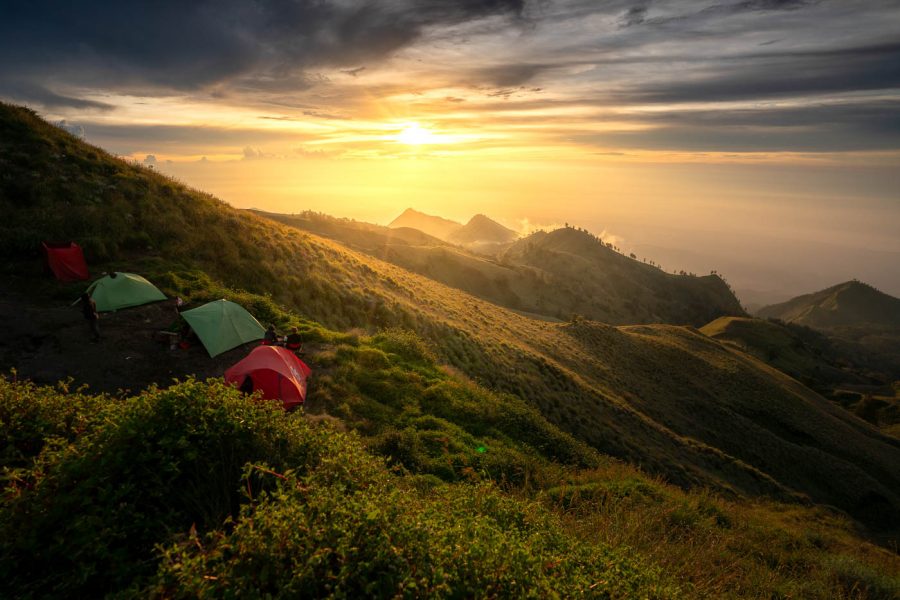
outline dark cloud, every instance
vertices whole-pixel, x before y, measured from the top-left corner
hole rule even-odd
[[[637,117],[640,122],[653,128],[637,131],[615,132],[577,136],[578,141],[602,147],[617,147],[633,149],[705,152],[820,152],[900,150],[900,101],[873,101],[848,104],[777,107],[724,111],[712,110],[667,112]]]
[[[111,105],[96,101],[88,100],[56,93],[39,84],[19,79],[6,79],[0,74],[0,95],[14,100],[35,102],[52,109],[67,108],[72,108],[84,110],[105,111],[112,109]]]
[[[836,129],[850,129],[867,134],[880,131],[886,135],[900,135],[900,100],[873,100],[834,104],[812,104],[800,106],[778,106],[749,109],[677,111],[640,115],[639,120],[646,124],[666,124],[683,127],[790,128],[826,127]]]
[[[538,64],[507,64],[499,66],[484,68],[475,73],[476,81],[480,84],[487,84],[496,87],[510,87],[521,86],[530,81],[541,72],[550,68],[550,66]]]
[[[227,128],[167,125],[135,125],[131,124],[115,125],[99,122],[86,121],[79,124],[83,129],[85,138],[90,142],[117,154],[128,155],[152,149],[155,153],[165,154],[194,155],[211,153],[216,148],[224,148],[228,151],[238,153],[244,148],[249,147],[253,148],[261,140],[268,142],[300,142],[310,139],[310,135],[289,131],[272,131],[268,129],[240,128]]]
[[[667,25],[675,23],[692,23],[706,19],[712,19],[747,13],[755,13],[778,11],[794,11],[819,4],[821,0],[744,0],[736,2],[712,4],[701,9],[672,15],[648,18],[646,5],[642,10],[631,15],[631,8],[626,16],[625,25],[645,24],[650,25]]]
[[[647,102],[690,102],[701,101],[712,102],[854,91],[887,90],[900,88],[900,43],[856,48],[832,49],[822,51],[748,55],[721,61],[721,67],[711,75],[686,81],[672,81],[635,86],[632,100]]]
[[[629,27],[642,24],[645,21],[650,2],[648,1],[641,3],[637,3],[633,6],[629,7],[622,18],[622,27]]]
[[[49,105],[78,105],[48,91],[26,87],[23,83],[52,81],[56,84],[151,93],[153,89],[191,91],[240,79],[271,88],[296,86],[293,78],[306,69],[325,66],[356,67],[367,61],[376,61],[416,40],[427,26],[453,24],[495,15],[521,15],[524,0],[408,0],[347,2],[335,0],[214,0],[96,1],[80,3],[38,0],[6,3],[0,25],[0,93],[25,97]]]

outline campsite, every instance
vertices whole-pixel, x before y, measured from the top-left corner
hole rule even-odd
[[[241,361],[262,339],[263,327],[245,310],[238,305],[221,300],[179,311],[174,299],[169,299],[145,278],[129,273],[118,273],[114,279],[105,274],[84,288],[91,293],[101,314],[101,343],[90,343],[76,292],[74,304],[33,296],[27,299],[14,288],[7,289],[0,304],[0,317],[10,323],[7,352],[16,352],[16,359],[6,357],[10,364],[16,364],[33,379],[49,382],[64,381],[74,372],[79,372],[79,383],[87,383],[96,391],[113,393],[125,389],[139,390],[159,382],[161,376],[170,381],[190,376],[202,379],[223,378],[227,369]],[[307,366],[302,375],[303,399],[296,391],[285,388],[290,408],[302,403],[306,390],[306,379],[310,373]],[[78,289],[78,284],[68,283],[65,293],[71,294]],[[199,332],[194,335],[181,335],[191,325]],[[281,394],[267,394],[268,399],[280,399]],[[122,383],[127,380],[133,388],[123,388]]]

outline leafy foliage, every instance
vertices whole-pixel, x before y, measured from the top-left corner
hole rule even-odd
[[[611,597],[673,597],[676,592],[653,567],[644,568],[621,551],[579,541],[564,532],[556,518],[540,506],[500,494],[491,484],[420,489],[411,478],[393,476],[380,461],[367,454],[353,437],[288,416],[264,402],[251,402],[225,384],[189,381],[164,390],[152,389],[135,398],[107,401],[96,426],[59,449],[43,451],[23,480],[7,483],[0,518],[0,593],[22,597],[55,595],[94,596],[126,591],[176,596],[235,594],[267,595],[464,595],[477,594],[545,597],[559,590],[593,590]],[[66,399],[64,392],[6,383],[2,398],[6,406],[25,398],[49,409]]]

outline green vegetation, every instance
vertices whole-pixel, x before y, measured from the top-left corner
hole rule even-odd
[[[857,416],[895,437],[900,423],[900,401],[897,397],[897,378],[900,372],[891,368],[882,358],[871,353],[848,348],[847,343],[805,326],[773,319],[766,320],[735,317],[723,317],[701,328],[704,334],[748,353],[796,379]]]
[[[359,251],[506,307],[552,320],[564,320],[574,313],[608,323],[634,323],[659,322],[700,326],[721,315],[743,315],[744,311],[726,283],[718,276],[699,277],[667,274],[655,266],[649,266],[628,258],[586,231],[567,228],[548,233],[538,232],[514,243],[504,242],[490,257],[483,254],[495,246],[481,243],[479,253],[452,246],[414,229],[382,227],[310,212],[292,216],[257,212],[261,215],[294,228],[331,238]],[[479,214],[473,221],[477,224],[494,223]],[[402,219],[402,223],[414,226],[418,220]]]
[[[857,539],[849,522],[825,511],[767,503],[728,502],[706,494],[687,494],[592,452],[545,424],[544,433],[528,431],[536,417],[526,409],[510,418],[499,412],[501,400],[476,387],[461,385],[439,371],[414,335],[399,333],[360,339],[335,357],[336,365],[350,373],[364,354],[411,382],[424,375],[445,382],[446,419],[424,416],[410,422],[376,421],[363,401],[348,409],[348,422],[378,426],[347,435],[326,422],[285,414],[268,402],[252,402],[222,383],[187,381],[164,390],[151,389],[133,398],[92,397],[77,391],[0,381],[4,492],[0,506],[0,594],[20,597],[125,595],[196,596],[269,595],[546,596],[578,594],[612,598],[736,597],[893,598],[900,585],[900,558]],[[551,459],[574,453],[585,467],[565,466]],[[415,461],[394,452],[402,448],[417,448]],[[40,424],[25,432],[13,427],[24,420]],[[404,444],[384,444],[391,435],[408,438]],[[550,441],[545,452],[520,453]],[[387,455],[387,464],[365,450]]]
[[[39,280],[38,241],[48,237],[84,240],[91,269],[120,268],[142,273],[167,293],[195,303],[227,296],[266,322],[302,328],[314,370],[306,416],[288,415],[215,382],[189,381],[136,394],[91,395],[69,383],[54,388],[0,381],[0,454],[4,488],[0,508],[0,596],[214,596],[266,594],[451,596],[592,595],[601,597],[892,598],[898,594],[898,556],[864,541],[865,530],[837,509],[810,507],[809,499],[841,507],[889,539],[896,506],[898,447],[864,424],[848,422],[817,395],[775,371],[688,328],[664,326],[611,327],[579,318],[565,325],[529,319],[335,243],[238,210],[143,168],[120,162],[46,124],[27,111],[3,105],[0,114],[0,238],[5,245],[4,286],[25,284],[34,296],[69,301],[80,288]],[[641,464],[646,473],[611,457]]]
[[[62,445],[56,435],[67,428],[47,425],[40,440],[43,444],[30,465],[13,471],[4,463],[5,492],[0,511],[0,584],[4,596],[97,596],[110,593],[189,595],[213,593],[264,595],[454,595],[474,593],[545,597],[559,590],[592,590],[614,597],[672,597],[657,570],[642,568],[634,558],[601,545],[581,542],[563,531],[556,516],[534,504],[505,496],[488,485],[424,486],[415,477],[391,475],[382,463],[366,454],[353,437],[284,414],[268,402],[249,402],[239,392],[222,384],[189,381],[165,390],[151,389],[136,398],[107,400],[101,404],[80,403],[68,413],[85,423],[77,437]],[[23,399],[50,414],[71,400],[66,394],[19,384],[1,383],[2,414],[15,414]]]
[[[900,299],[888,295],[867,284],[853,280],[810,294],[803,295],[782,303],[764,307],[757,312],[760,317],[812,328],[827,335],[832,345],[842,354],[853,362],[900,378]]]

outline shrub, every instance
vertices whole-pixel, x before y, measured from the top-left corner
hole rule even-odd
[[[432,491],[423,495],[401,482],[375,478],[372,486],[348,495],[339,487],[317,485],[314,477],[289,476],[279,479],[275,490],[243,506],[241,518],[231,532],[216,532],[201,540],[189,538],[166,549],[155,593],[166,596],[191,597],[223,596],[312,597],[500,597],[549,598],[585,594],[609,598],[643,597],[648,598],[677,597],[677,589],[664,584],[658,571],[641,566],[621,552],[579,542],[562,534],[554,517],[537,506],[502,496],[489,485],[440,487],[424,486]]]
[[[81,393],[68,393],[67,384],[61,383],[55,388],[39,387],[27,382],[16,382],[0,377],[0,468],[17,468],[28,467],[48,443],[58,445],[70,442],[96,424],[102,417],[104,407],[112,400],[104,396],[94,396]]]
[[[153,547],[168,540],[172,532],[219,527],[228,516],[237,514],[242,469],[247,462],[266,460],[277,468],[307,472],[338,445],[336,438],[309,428],[300,418],[287,417],[270,403],[252,403],[228,385],[189,381],[165,390],[151,389],[140,396],[114,405],[104,412],[104,421],[49,459],[46,465],[33,473],[27,490],[11,498],[0,515],[0,585],[21,595],[95,596],[124,587],[152,572]]]

